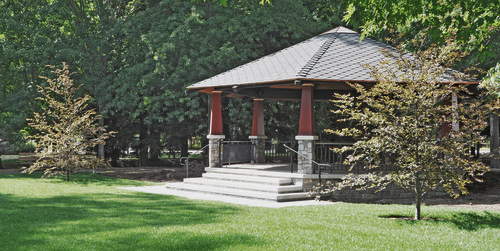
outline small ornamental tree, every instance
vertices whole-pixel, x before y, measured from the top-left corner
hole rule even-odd
[[[479,95],[468,90],[473,86],[453,80],[465,78],[448,69],[461,55],[449,40],[446,45],[440,46],[433,45],[412,55],[403,52],[400,47],[394,51],[384,51],[385,58],[379,67],[366,65],[377,82],[373,87],[368,88],[358,84],[349,84],[358,92],[356,96],[336,94],[333,102],[337,108],[332,112],[343,115],[343,120],[352,123],[353,127],[328,131],[336,135],[354,137],[357,141],[354,145],[342,148],[336,151],[350,153],[344,163],[352,168],[357,165],[363,166],[366,170],[359,175],[349,174],[336,184],[329,183],[323,193],[328,193],[348,187],[362,190],[376,188],[383,190],[390,184],[394,184],[412,193],[415,197],[416,208],[415,219],[421,219],[420,207],[424,196],[430,191],[442,186],[445,191],[454,197],[467,193],[466,185],[487,171],[488,167],[479,160],[471,157],[468,153],[468,149],[484,139],[481,133],[487,125],[486,120],[488,112]],[[392,160],[389,164],[384,157],[391,156]]]
[[[40,77],[46,80],[48,84],[46,87],[38,86],[38,92],[42,95],[36,99],[42,100],[42,114],[34,112],[34,119],[28,119],[29,125],[35,130],[36,134],[30,137],[36,140],[38,160],[24,171],[31,173],[37,170],[44,170],[44,177],[62,175],[66,175],[66,181],[70,181],[70,174],[80,169],[95,169],[105,164],[102,159],[98,159],[93,155],[92,151],[95,146],[99,144],[104,144],[106,139],[111,136],[114,132],[110,132],[106,133],[104,128],[96,126],[99,118],[94,109],[89,109],[87,103],[92,98],[88,95],[81,97],[76,97],[76,92],[79,87],[74,85],[73,81],[70,77],[70,73],[67,65],[63,62],[63,69],[57,69],[52,72],[57,75],[57,79],[50,79],[46,77]]]

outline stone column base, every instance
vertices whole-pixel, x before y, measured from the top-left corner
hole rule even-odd
[[[251,139],[252,145],[252,163],[256,163],[260,164],[261,163],[265,163],[265,141],[267,138],[267,136],[249,136],[250,141]]]
[[[318,138],[318,136],[305,136],[299,135],[294,138],[298,141],[298,153],[300,154],[297,159],[298,159],[297,172],[304,174],[314,174],[314,169],[313,164],[311,160],[315,160],[315,142]],[[303,156],[308,158],[301,157]]]
[[[223,152],[222,139],[225,139],[225,135],[209,135],[208,134],[207,139],[209,139],[209,167],[222,167],[222,154]]]

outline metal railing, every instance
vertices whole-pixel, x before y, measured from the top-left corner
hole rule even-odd
[[[319,163],[304,155],[291,148],[284,144],[282,145],[290,151],[293,152],[299,156],[306,159],[310,161],[317,166],[318,178],[318,182],[320,185],[320,187],[322,183],[321,176],[322,170],[326,167],[330,168],[330,164],[324,163]]]
[[[293,148],[292,144],[294,143],[291,141],[266,141],[265,144],[265,162],[268,163],[280,163],[287,162],[290,158],[290,152],[283,146],[286,145]]]
[[[341,148],[345,146],[352,146],[354,143],[317,143],[315,147],[315,159],[321,162],[329,163],[331,167],[330,173],[339,172],[344,172],[349,171],[353,173],[360,173],[367,172],[364,167],[364,163],[358,163],[350,170],[351,166],[344,164],[345,159],[352,153],[349,152],[338,153],[332,150]],[[380,154],[380,162],[379,166],[377,170],[385,171],[394,170],[395,166],[394,166],[396,154],[384,153],[386,154]]]
[[[181,157],[180,160],[180,164],[186,166],[186,178],[189,178],[189,158],[191,157],[187,156],[189,157]],[[191,154],[192,155],[200,154],[203,150],[209,146],[208,144]]]
[[[252,141],[222,141],[223,146],[222,157],[222,163],[228,164],[235,163],[250,163],[252,159],[253,153]]]

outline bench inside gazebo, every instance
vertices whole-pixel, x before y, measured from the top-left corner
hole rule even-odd
[[[267,193],[271,191],[275,196],[268,197],[258,195],[262,198],[270,198],[276,201],[302,199],[307,198],[305,192],[310,191],[318,181],[319,164],[325,163],[329,170],[320,177],[324,179],[339,179],[342,174],[346,174],[348,168],[342,164],[343,156],[338,156],[328,149],[335,147],[342,147],[346,142],[317,142],[315,127],[314,102],[330,100],[334,93],[355,93],[347,82],[358,83],[368,87],[374,85],[376,81],[370,75],[364,64],[379,65],[383,57],[381,49],[395,50],[392,47],[368,38],[361,39],[360,34],[343,27],[338,27],[305,41],[187,87],[188,92],[202,92],[211,96],[211,108],[209,142],[209,164],[206,175],[200,179],[186,179],[183,186],[193,189],[204,182],[205,187],[196,188],[200,190],[210,191],[206,184],[223,186],[222,190],[229,190],[238,185],[242,191],[239,196],[250,197],[259,197],[247,193],[258,187],[265,187]],[[295,138],[295,148],[292,142],[287,143],[290,148],[285,148],[282,143],[276,144],[266,143],[266,130],[264,122],[263,103],[267,100],[294,100],[301,103],[299,129]],[[253,100],[253,110],[252,129],[248,142],[240,142],[233,144],[224,141],[221,98],[244,98]],[[271,155],[281,157],[284,163],[279,165],[269,165]],[[260,182],[253,186],[248,185],[253,181]],[[219,177],[216,181],[209,179]],[[235,166],[235,163],[246,162]]]

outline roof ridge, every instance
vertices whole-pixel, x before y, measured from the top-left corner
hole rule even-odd
[[[306,77],[308,74],[312,69],[318,62],[334,42],[338,36],[339,33],[328,33],[323,36],[329,36],[328,38],[313,56],[306,64],[298,73],[295,77],[301,78]]]

